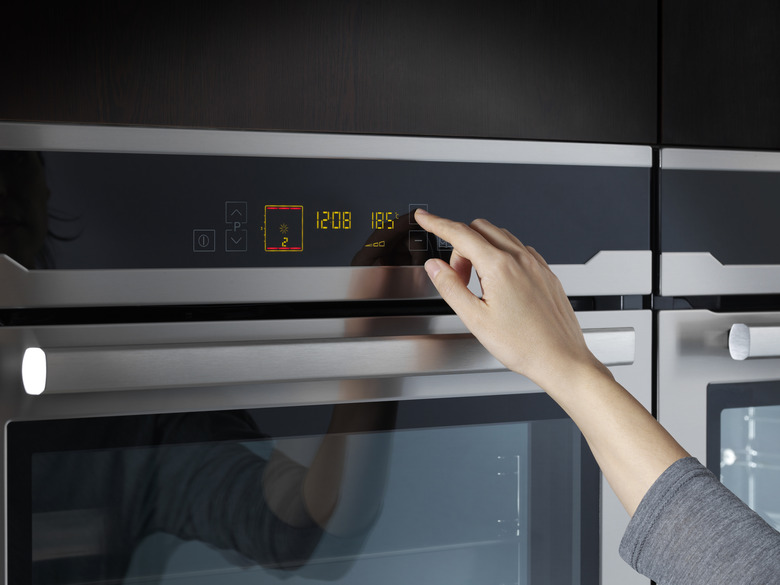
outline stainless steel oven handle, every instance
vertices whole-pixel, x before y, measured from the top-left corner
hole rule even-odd
[[[752,326],[741,323],[736,323],[730,328],[728,341],[730,354],[733,360],[742,360],[758,358],[780,357],[780,326]]]
[[[470,334],[459,334],[290,341],[244,343],[34,348],[28,349],[22,364],[23,380],[27,394],[99,392],[129,390],[157,390],[181,387],[222,386],[240,384],[376,377],[395,377],[440,374],[500,371],[505,369]],[[633,364],[636,341],[634,328],[584,330],[586,341],[598,359],[609,366]]]

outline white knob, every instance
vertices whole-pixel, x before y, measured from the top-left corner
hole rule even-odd
[[[734,324],[731,328],[729,334],[729,351],[732,358],[736,360],[742,360],[755,358],[780,357],[780,327],[774,326],[749,326],[745,324]]]

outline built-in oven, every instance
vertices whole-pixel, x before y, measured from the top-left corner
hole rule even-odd
[[[7,574],[9,583],[153,582],[224,583],[330,581],[349,583],[379,582],[600,583],[602,574],[623,570],[615,550],[627,518],[612,495],[603,494],[597,466],[575,426],[553,402],[529,382],[507,372],[482,349],[454,316],[283,321],[25,327],[0,329],[3,347],[6,478]],[[650,321],[646,311],[581,313],[588,343],[625,386],[647,401],[649,393]],[[295,501],[317,456],[331,442],[341,443],[337,508],[322,531],[311,523]],[[30,345],[44,349],[48,366],[45,391],[37,396],[23,392],[22,363]]]
[[[772,338],[780,321],[780,312],[720,313],[707,310],[661,311],[658,326],[658,416],[660,421],[690,453],[706,464],[721,481],[776,529],[780,530],[780,344]],[[769,335],[768,344],[761,340]]]
[[[658,417],[686,449],[708,466],[722,482],[775,528],[780,530],[780,344],[776,335],[780,318],[780,243],[774,220],[780,210],[780,154],[765,152],[668,149],[661,153],[660,210],[661,257],[660,288],[666,308],[658,315]]]
[[[622,146],[9,124],[2,127],[4,247],[0,262],[0,371],[2,375],[4,572],[7,583],[151,582],[156,583],[289,582],[646,583],[618,558],[617,547],[628,519],[571,421],[543,392],[490,357],[436,295],[420,265],[429,256],[449,257],[450,245],[419,230],[410,212],[421,206],[464,221],[482,215],[516,232],[546,255],[570,295],[589,345],[623,385],[649,409],[651,400],[651,316],[642,307],[651,287],[649,236],[650,149]],[[35,212],[45,215],[43,236],[27,223]]]

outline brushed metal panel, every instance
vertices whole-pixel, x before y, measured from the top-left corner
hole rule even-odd
[[[423,268],[418,266],[388,267],[154,269],[112,270],[28,270],[5,255],[0,254],[0,307],[67,307],[277,302],[395,299],[430,299],[439,297]],[[551,265],[569,296],[649,294],[651,290],[652,255],[650,251],[602,251],[584,265]],[[472,274],[472,289],[479,295],[477,279]],[[377,286],[390,281],[392,286]]]
[[[651,148],[646,146],[500,140],[439,138],[371,135],[209,130],[142,127],[121,127],[57,124],[0,123],[0,149],[16,150],[89,151],[140,153],[195,154],[276,157],[335,158],[504,163],[630,167],[650,168],[652,161]]]
[[[660,294],[666,296],[728,294],[768,294],[780,292],[780,265],[723,265],[710,252],[663,252],[660,258]]]
[[[780,171],[780,153],[761,151],[746,151],[703,149],[661,149],[660,165],[663,170],[697,170],[767,172]]]
[[[708,311],[660,311],[658,317],[658,418],[662,425],[694,456],[706,463],[706,394],[708,383],[745,382],[780,379],[780,358],[737,361],[730,357],[728,344],[728,335],[733,323],[743,323],[749,326],[762,326],[776,324],[780,321],[780,314],[768,312],[758,313],[715,313]]]

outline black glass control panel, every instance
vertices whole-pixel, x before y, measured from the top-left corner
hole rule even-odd
[[[710,252],[720,263],[728,265],[780,265],[780,232],[777,228],[777,218],[780,213],[780,172],[664,169],[661,176],[661,243],[663,252]]]
[[[363,265],[415,265],[432,256],[448,257],[451,245],[424,232],[413,220],[412,210],[419,207],[465,222],[481,216],[509,229],[555,264],[582,264],[601,250],[649,250],[649,168],[343,159],[268,158],[236,156],[62,152],[0,152],[6,197],[0,198],[0,251],[29,267],[67,269],[243,267],[317,267]]]

